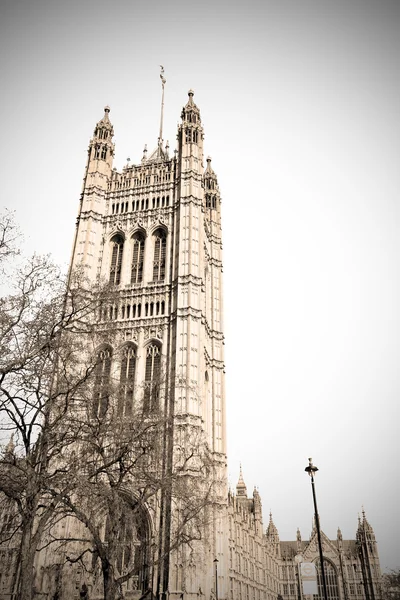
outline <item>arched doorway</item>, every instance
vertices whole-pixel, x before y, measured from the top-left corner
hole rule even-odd
[[[147,591],[151,586],[152,575],[151,550],[151,534],[150,519],[146,508],[142,506],[137,502],[125,497],[123,509],[119,519],[117,539],[118,539],[118,550],[115,563],[115,567],[120,576],[132,573],[131,577],[123,584],[124,591],[139,591],[143,593]],[[107,541],[108,536],[112,535],[110,529],[110,520],[107,518],[105,534],[105,541]]]
[[[324,557],[323,561],[324,565],[324,569],[328,600],[340,600],[339,588],[337,574],[336,569],[333,563]],[[322,579],[321,572],[320,560],[318,558],[315,562],[317,571],[318,587],[318,600],[324,600],[324,595]]]

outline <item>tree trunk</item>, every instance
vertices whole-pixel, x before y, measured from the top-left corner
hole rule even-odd
[[[109,561],[105,559],[102,562],[103,584],[104,594],[104,600],[116,600],[120,597],[117,595],[118,589],[118,585],[115,581],[113,569]]]
[[[31,542],[33,525],[33,517],[26,519],[23,524],[20,551],[19,576],[18,577],[16,600],[32,600],[34,587],[34,566],[35,552],[36,548],[32,546]]]

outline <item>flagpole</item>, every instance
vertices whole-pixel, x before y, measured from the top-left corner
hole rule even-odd
[[[161,148],[162,144],[163,117],[164,107],[164,88],[166,81],[164,77],[164,68],[161,64],[160,66],[161,70],[160,74],[160,78],[162,83],[162,94],[161,109],[160,124],[160,128],[158,142],[158,147]]]

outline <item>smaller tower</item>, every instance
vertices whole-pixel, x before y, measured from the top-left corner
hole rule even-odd
[[[106,196],[111,184],[111,178],[114,153],[114,145],[112,140],[114,132],[109,118],[110,108],[106,105],[103,118],[96,124],[93,135],[89,142],[87,162],[85,172],[77,222],[77,227],[73,247],[71,263],[72,269],[79,264],[85,268],[85,274],[93,281],[97,280],[98,272],[99,258],[101,254],[103,229],[102,220],[106,212]]]
[[[302,542],[300,530],[301,529],[297,528],[296,539],[296,546],[298,555],[301,552],[302,548]]]
[[[273,553],[278,557],[280,557],[280,541],[278,531],[273,521],[272,516],[271,510],[269,516],[270,517],[268,527],[266,533],[266,539],[268,543],[272,546]]]
[[[96,124],[93,135],[89,143],[88,154],[88,169],[87,174],[98,174],[97,183],[104,182],[104,177],[110,176],[112,168],[114,153],[114,145],[112,140],[114,133],[113,127],[109,119],[110,107],[105,105],[103,118]]]
[[[381,600],[382,596],[381,581],[381,574],[379,558],[376,540],[373,528],[367,520],[364,508],[362,508],[362,519],[358,518],[358,527],[356,537],[356,541],[358,549],[362,572],[363,581],[367,596],[371,600]]]
[[[263,532],[262,509],[261,497],[256,487],[254,487],[253,496],[254,518],[255,519],[256,531],[259,536],[262,536]]]
[[[238,483],[237,482],[236,488],[237,498],[240,499],[246,499],[247,501],[247,489],[243,477],[241,464],[240,466],[240,471]]]

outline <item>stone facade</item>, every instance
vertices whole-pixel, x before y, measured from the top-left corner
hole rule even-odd
[[[191,561],[185,550],[174,552],[159,570],[150,577],[149,585],[154,593],[166,592],[169,598],[236,600],[294,600],[302,596],[296,554],[308,561],[318,561],[315,530],[308,542],[303,542],[298,532],[296,542],[281,542],[271,515],[266,531],[263,525],[261,499],[256,489],[249,498],[241,472],[235,494],[227,490],[224,363],[221,200],[217,178],[209,158],[204,159],[203,147],[204,135],[199,109],[195,103],[193,91],[189,91],[188,101],[182,109],[177,148],[170,156],[169,144],[163,144],[161,127],[157,146],[151,154],[145,148],[140,162],[134,166],[129,160],[120,172],[113,168],[114,148],[110,109],[106,106],[103,118],[97,123],[90,141],[71,261],[72,267],[82,266],[90,281],[109,280],[119,292],[112,306],[105,306],[99,318],[99,329],[117,332],[117,341],[100,349],[116,377],[121,371],[121,353],[128,352],[135,365],[132,385],[151,384],[153,375],[162,368],[171,383],[166,408],[181,427],[196,425],[200,427],[212,453],[221,487],[221,499],[216,505],[202,550],[202,561]],[[339,530],[335,541],[323,537],[327,568],[330,600],[380,600],[380,570],[375,538],[364,514],[355,541],[343,541]],[[101,598],[100,587],[80,570],[64,563],[62,555],[45,551],[37,559],[37,596],[72,600],[78,598],[84,582],[89,582],[89,599]],[[9,598],[12,567],[18,544],[15,538],[0,547],[0,598]],[[152,536],[158,536],[161,515],[152,511]],[[139,598],[141,590],[125,588],[126,598]],[[173,449],[166,447],[165,452],[173,455]]]

